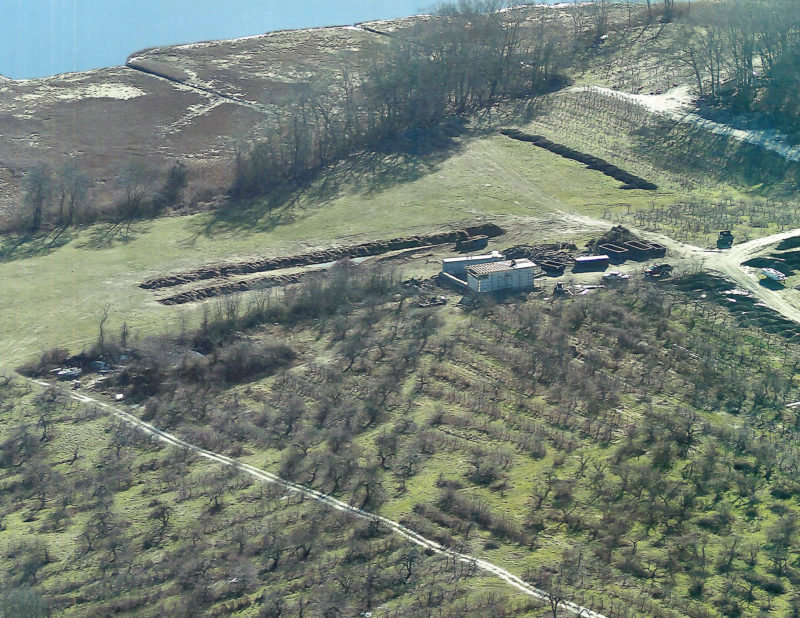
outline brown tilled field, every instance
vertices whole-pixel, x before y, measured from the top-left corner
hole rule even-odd
[[[123,167],[133,159],[158,168],[165,168],[177,159],[184,160],[197,177],[203,177],[205,182],[224,184],[232,153],[236,144],[255,125],[263,121],[263,115],[252,109],[124,67],[116,67],[88,72],[35,80],[5,81],[0,89],[0,179],[4,180],[0,194],[0,212],[8,209],[19,196],[19,188],[25,171],[41,161],[56,169],[72,156],[93,181],[94,200],[107,200],[112,192],[115,178]]]
[[[380,36],[366,30],[354,27],[331,27],[327,28],[273,32],[262,35],[227,41],[215,41],[171,47],[155,48],[136,53],[129,58],[128,66],[154,72],[199,88],[206,89],[240,100],[272,108],[297,100],[311,86],[321,86],[329,78],[339,75],[345,65],[352,72],[371,59],[370,49],[383,44]]]
[[[23,173],[40,162],[57,169],[72,156],[93,181],[93,199],[97,203],[111,202],[116,187],[114,181],[125,165],[136,160],[163,171],[178,158],[187,164],[191,179],[188,198],[220,191],[229,183],[231,163],[237,146],[263,135],[279,108],[313,85],[318,85],[346,65],[357,70],[358,58],[367,59],[371,55],[358,53],[373,45],[383,44],[379,35],[357,28],[343,27],[279,32],[243,39],[146,50],[132,56],[129,65],[23,81],[2,80],[0,91],[0,220],[19,199]]]

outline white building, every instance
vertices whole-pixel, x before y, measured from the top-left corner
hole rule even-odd
[[[468,287],[479,294],[511,289],[521,290],[533,288],[535,277],[540,271],[536,264],[527,259],[518,259],[471,265],[466,267]]]
[[[493,251],[489,254],[468,256],[442,259],[442,272],[446,274],[451,275],[466,280],[466,269],[470,266],[501,261],[505,259],[504,255],[497,251]]]

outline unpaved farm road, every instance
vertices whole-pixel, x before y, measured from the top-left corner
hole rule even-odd
[[[677,87],[660,95],[651,95],[633,94],[597,86],[571,88],[572,91],[591,91],[613,98],[630,101],[642,106],[649,111],[666,117],[681,123],[693,125],[706,131],[755,145],[777,154],[791,161],[800,162],[800,146],[791,144],[786,136],[776,131],[766,130],[746,130],[738,129],[726,124],[707,119],[691,111],[693,97],[690,93],[690,88],[686,86]]]
[[[668,236],[626,226],[637,235],[656,240],[681,257],[699,260],[703,270],[721,274],[740,287],[750,292],[768,307],[790,320],[800,324],[800,308],[783,297],[780,290],[773,290],[762,286],[758,274],[760,270],[743,266],[742,263],[758,255],[771,246],[789,238],[800,236],[800,228],[796,228],[735,245],[729,250],[706,249],[677,241]],[[588,226],[608,229],[613,225],[609,222],[558,210],[560,217]]]
[[[71,398],[84,404],[97,406],[127,423],[169,445],[190,451],[202,457],[221,464],[232,467],[261,481],[279,486],[289,491],[317,501],[328,507],[360,519],[376,522],[409,541],[431,552],[448,556],[462,562],[468,563],[501,579],[521,592],[538,599],[548,601],[547,593],[533,586],[499,566],[485,560],[466,554],[451,550],[421,535],[393,520],[355,507],[324,493],[282,478],[274,474],[221,454],[210,451],[185,441],[174,435],[166,432],[113,405],[80,393],[70,392]],[[569,601],[561,601],[559,606],[578,616],[588,618],[606,618],[604,615]],[[43,388],[51,386],[49,382],[19,376]]]
[[[739,286],[749,291],[766,305],[786,318],[800,324],[800,309],[782,296],[779,290],[772,290],[761,285],[758,275],[742,266],[743,262],[757,255],[770,246],[788,238],[800,236],[800,228],[787,231],[733,246],[730,250],[718,251],[706,251],[703,255],[705,259],[704,268],[722,274],[732,280]]]
[[[742,263],[760,254],[769,247],[789,238],[800,236],[800,227],[736,245],[727,250],[705,249],[692,245],[682,243],[666,236],[639,231],[643,236],[657,239],[669,248],[682,256],[699,260],[703,270],[720,274],[729,279],[738,286],[747,290],[767,306],[789,320],[800,323],[800,308],[783,297],[780,290],[774,290],[763,286],[759,277],[760,270],[744,266]]]

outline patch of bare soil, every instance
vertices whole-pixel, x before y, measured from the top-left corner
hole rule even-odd
[[[181,285],[190,282],[245,274],[278,270],[300,266],[323,264],[349,258],[365,257],[379,255],[393,251],[411,248],[452,243],[471,236],[485,235],[491,238],[504,234],[504,230],[496,225],[489,223],[458,230],[421,236],[416,236],[369,242],[351,246],[338,247],[291,256],[266,258],[244,262],[229,263],[214,265],[180,273],[152,278],[140,284],[143,289],[156,289]]]
[[[504,129],[499,132],[512,139],[530,143],[566,158],[582,163],[590,169],[596,170],[623,183],[623,189],[632,189],[655,190],[659,187],[655,184],[622,169],[598,157],[584,153],[551,141],[542,136],[526,134],[515,129]]]

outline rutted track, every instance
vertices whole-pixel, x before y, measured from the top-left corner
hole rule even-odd
[[[126,62],[126,67],[132,70],[138,71],[152,77],[165,80],[183,87],[191,89],[204,94],[218,97],[228,102],[247,107],[266,114],[272,111],[267,106],[215,90],[211,88],[189,82],[170,75],[163,71],[159,71],[156,67],[150,66],[146,63],[131,57]]]
[[[631,101],[654,113],[664,116],[674,121],[695,126],[706,131],[760,147],[766,150],[777,154],[790,161],[800,162],[800,145],[791,144],[787,137],[774,130],[750,130],[738,129],[729,125],[705,118],[697,113],[690,111],[693,106],[688,87],[681,87],[660,95],[646,95],[634,94],[597,86],[589,86],[572,89],[595,92],[605,96]]]
[[[541,600],[548,600],[548,595],[544,591],[532,586],[517,576],[492,563],[470,555],[451,550],[423,536],[395,521],[376,514],[365,511],[314,489],[289,481],[269,472],[244,463],[230,457],[207,450],[185,441],[150,424],[127,412],[104,402],[79,393],[69,393],[71,398],[84,404],[95,405],[145,433],[169,445],[190,451],[204,458],[232,467],[261,481],[280,486],[291,492],[301,494],[338,511],[343,512],[360,519],[376,522],[417,545],[436,554],[446,555],[462,562],[469,563],[501,579],[523,593]],[[569,601],[562,601],[559,606],[579,616],[590,618],[606,618],[604,615]],[[24,379],[44,388],[51,386],[48,382],[20,376]]]
[[[483,235],[494,237],[504,234],[504,230],[496,225],[489,223],[458,230],[438,233],[429,235],[390,239],[385,241],[374,241],[352,246],[339,247],[291,256],[259,259],[251,261],[221,264],[149,279],[140,284],[141,289],[155,289],[176,286],[192,282],[236,275],[249,274],[324,263],[340,260],[346,258],[365,257],[379,255],[396,250],[451,243],[470,236]]]
[[[646,238],[655,238],[679,256],[700,261],[702,270],[720,274],[740,287],[749,291],[769,308],[791,321],[800,324],[800,308],[782,296],[780,291],[772,290],[761,285],[756,269],[750,269],[742,263],[758,255],[770,246],[791,238],[800,237],[800,227],[737,244],[728,250],[706,249],[677,241],[667,236],[631,227],[630,229]],[[560,212],[567,219],[589,225],[601,227],[610,227],[609,222],[569,213]]]
[[[771,290],[761,285],[757,274],[753,274],[743,266],[743,262],[757,255],[763,250],[771,245],[790,238],[800,236],[800,229],[794,229],[760,238],[734,246],[730,251],[712,253],[704,267],[708,270],[719,272],[740,286],[750,291],[757,298],[770,308],[790,320],[800,324],[800,310],[795,305],[784,298],[779,291]]]

